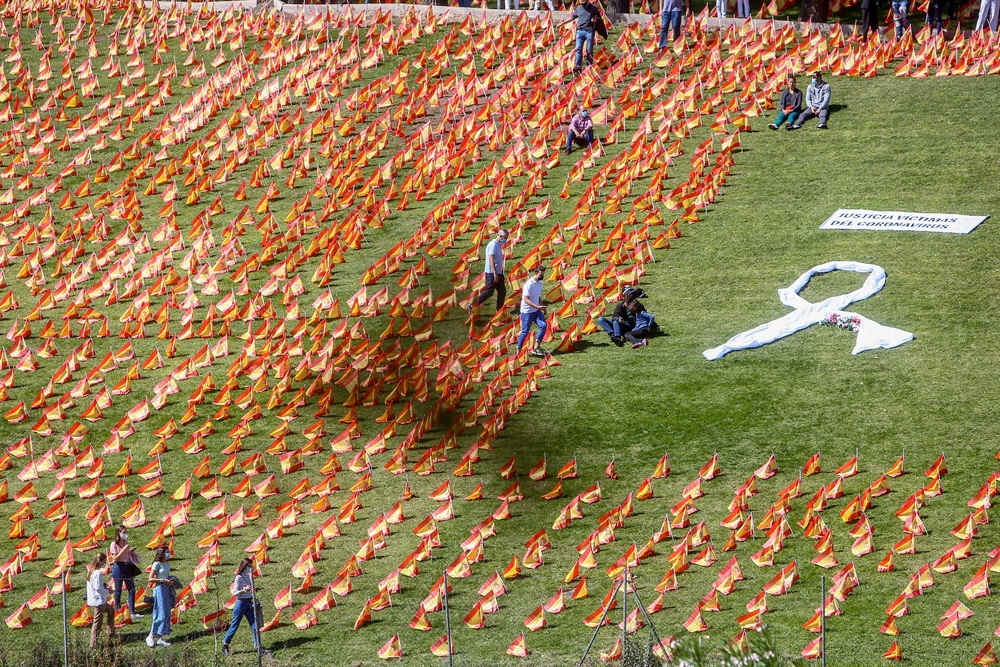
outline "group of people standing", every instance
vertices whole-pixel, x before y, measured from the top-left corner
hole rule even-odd
[[[129,545],[127,532],[124,526],[119,526],[108,553],[99,552],[88,566],[86,598],[92,616],[90,646],[95,649],[102,627],[106,622],[109,639],[115,633],[115,610],[121,608],[121,596],[123,589],[127,590],[127,603],[130,615],[133,620],[144,618],[135,609],[135,577],[142,573],[137,552]],[[149,573],[149,584],[152,588],[153,610],[151,629],[145,641],[149,647],[171,645],[164,638],[170,634],[171,615],[176,597],[176,589],[179,581],[170,575],[169,550],[164,546],[157,549]],[[103,575],[110,562],[114,588],[114,607],[110,603],[111,592]]]
[[[102,628],[106,623],[109,640],[115,634],[115,610],[121,608],[122,591],[127,590],[127,603],[131,619],[136,620],[144,617],[135,610],[136,599],[135,578],[142,574],[138,552],[129,545],[126,526],[119,526],[108,551],[98,553],[87,567],[86,601],[92,616],[90,647],[96,648]],[[155,550],[152,564],[148,570],[151,593],[145,600],[152,602],[152,624],[145,641],[150,648],[171,646],[165,638],[171,634],[171,618],[181,581],[170,573],[170,550],[164,545]],[[242,619],[247,618],[253,633],[254,647],[259,645],[252,581],[252,559],[244,558],[237,567],[231,589],[236,601],[230,626],[224,638],[222,651],[225,656],[230,654],[229,645]],[[104,575],[110,563],[114,590],[114,607],[110,603],[112,594]]]

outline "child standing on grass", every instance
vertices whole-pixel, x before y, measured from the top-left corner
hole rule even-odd
[[[92,618],[90,648],[94,649],[97,645],[97,639],[100,633],[103,622],[107,621],[109,641],[114,635],[115,624],[114,617],[114,610],[108,602],[110,591],[105,582],[102,571],[107,565],[107,555],[102,551],[96,555],[88,567],[87,594],[87,605],[91,608]]]

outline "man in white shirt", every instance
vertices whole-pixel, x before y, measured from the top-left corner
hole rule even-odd
[[[528,336],[532,323],[536,323],[538,327],[535,348],[529,353],[533,356],[545,357],[546,353],[540,346],[547,329],[547,325],[545,312],[546,307],[541,304],[542,286],[542,281],[544,274],[544,268],[538,267],[532,271],[531,278],[523,285],[520,309],[521,321],[521,330],[518,340],[518,351],[521,350]]]
[[[506,290],[504,272],[504,264],[503,245],[508,241],[508,230],[500,229],[495,237],[487,244],[484,271],[486,282],[484,291],[468,307],[468,313],[472,313],[474,307],[483,303],[496,291],[496,308],[498,312],[502,309],[506,296]]]

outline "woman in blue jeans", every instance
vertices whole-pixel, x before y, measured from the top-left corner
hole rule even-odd
[[[908,8],[909,4],[908,0],[892,0],[891,5],[896,31],[896,38],[901,39],[905,30],[910,28],[910,24],[908,18]]]
[[[541,343],[545,335],[547,328],[545,313],[546,307],[541,304],[542,280],[544,273],[544,268],[538,267],[532,271],[531,276],[522,289],[522,297],[520,309],[521,323],[521,329],[518,339],[517,348],[520,352],[529,334],[532,324],[537,324],[538,328],[535,346],[530,353],[533,356],[545,357],[546,353],[541,347]]]
[[[129,545],[127,529],[124,525],[119,525],[116,530],[116,535],[109,548],[109,554],[112,564],[112,575],[114,583],[114,594],[115,608],[119,609],[121,605],[121,597],[123,588],[127,590],[127,602],[130,613],[132,619],[141,619],[143,615],[135,613],[135,598],[134,569],[138,569],[139,557],[135,550]]]
[[[787,79],[787,87],[782,93],[779,103],[779,113],[774,122],[767,127],[773,130],[777,130],[787,121],[790,127],[795,121],[802,111],[802,91],[796,88],[796,79],[793,75],[789,75]]]
[[[222,651],[223,655],[230,656],[230,643],[244,617],[246,618],[251,628],[255,650],[260,643],[255,610],[254,590],[252,580],[252,558],[244,558],[239,564],[235,572],[235,579],[231,588],[232,592],[237,598],[230,626],[224,637]]]

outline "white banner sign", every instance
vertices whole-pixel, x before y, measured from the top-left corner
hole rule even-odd
[[[860,209],[839,209],[821,225],[820,229],[858,230],[871,231],[906,231],[966,234],[970,232],[990,216],[972,216],[953,214],[943,214],[864,210]]]

